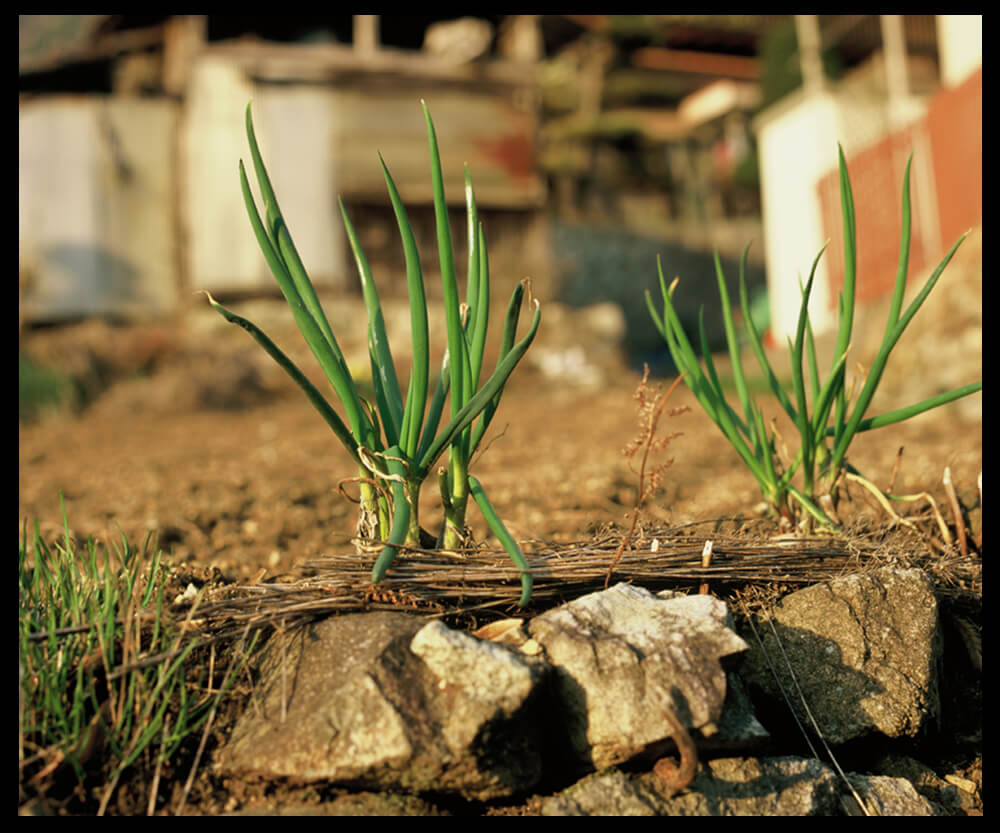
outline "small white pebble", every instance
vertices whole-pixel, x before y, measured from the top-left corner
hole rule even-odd
[[[174,605],[179,605],[193,601],[198,593],[198,588],[193,583],[189,583],[185,591],[177,596],[174,600]]]

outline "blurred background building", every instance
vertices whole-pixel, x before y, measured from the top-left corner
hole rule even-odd
[[[406,292],[401,250],[375,151],[381,152],[407,202],[426,258],[435,253],[421,98],[427,101],[437,126],[458,244],[464,239],[462,165],[468,162],[489,235],[492,269],[501,285],[532,275],[539,295],[579,305],[607,299],[621,305],[638,354],[664,348],[647,320],[642,293],[656,283],[656,254],[666,270],[683,278],[692,315],[717,294],[710,252],[720,251],[729,279],[747,241],[755,314],[780,339],[794,327],[799,281],[826,240],[833,240],[818,272],[812,311],[818,330],[831,321],[841,271],[837,143],[842,145],[851,171],[858,214],[862,298],[877,298],[894,280],[902,174],[913,150],[914,270],[937,259],[963,230],[981,222],[981,15],[492,15],[476,17],[20,15],[19,23],[19,318],[29,324],[99,316],[128,321],[180,316],[198,288],[226,297],[272,293],[276,289],[249,229],[237,180],[237,160],[247,156],[243,110],[251,99],[259,140],[296,243],[315,282],[329,292],[354,292],[357,283],[340,220],[339,195],[358,229],[382,292]]]

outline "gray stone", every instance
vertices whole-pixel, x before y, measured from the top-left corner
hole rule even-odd
[[[588,776],[562,792],[543,800],[540,813],[544,816],[657,816],[663,808],[663,802],[654,791],[644,787],[639,781],[620,771],[611,771]]]
[[[911,782],[905,779],[881,775],[863,775],[852,773],[847,776],[854,790],[866,805],[870,815],[887,816],[933,816],[938,815],[932,803],[919,794]]]
[[[404,614],[386,613],[336,616],[273,640],[262,663],[262,678],[253,702],[239,721],[220,759],[225,770],[274,777],[321,779],[365,788],[452,792],[477,801],[505,796],[531,787],[541,776],[540,756],[528,703],[540,673],[535,665],[512,650],[448,630],[444,625]]]
[[[787,758],[724,758],[704,763],[687,791],[670,796],[665,793],[654,775],[628,775],[618,772],[601,773],[584,779],[568,789],[543,801],[541,811],[543,815],[598,816],[607,815],[696,816],[793,816],[834,815],[838,813],[838,789],[834,773],[816,759]]]
[[[803,724],[811,725],[797,694],[796,681],[826,740],[836,745],[877,731],[892,738],[916,736],[938,712],[939,700],[937,674],[939,648],[937,605],[930,580],[921,570],[882,569],[811,586],[786,596],[772,611],[774,630],[762,619],[757,626],[767,653]],[[749,651],[741,673],[753,686],[775,699],[782,697],[763,653],[755,643]],[[794,671],[794,680],[788,669],[789,662]]]
[[[728,626],[728,612],[724,603],[708,595],[659,597],[643,589],[622,583],[606,591],[590,594],[533,619],[528,628],[554,669],[555,687],[572,755],[585,765],[599,770],[626,761],[673,734],[660,702],[666,701],[683,724],[710,736],[716,732],[726,694],[726,675],[719,658],[745,650],[746,644]]]
[[[258,807],[230,812],[226,816],[360,816],[443,816],[449,814],[434,805],[416,796],[402,794],[362,792],[340,796],[334,800],[315,804],[272,806],[262,808]]]

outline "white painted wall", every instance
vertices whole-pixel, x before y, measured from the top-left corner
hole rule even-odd
[[[290,86],[257,87],[254,102],[254,121],[260,143],[267,148],[265,159],[278,200],[299,254],[311,278],[318,285],[332,286],[345,284],[347,259],[346,252],[347,241],[337,201],[338,189],[335,170],[334,135],[335,110],[333,89],[314,86]],[[377,157],[372,150],[373,164],[377,164]]]
[[[799,89],[760,115],[753,124],[758,137],[767,276],[769,291],[772,335],[780,344],[795,333],[801,296],[798,282],[805,283],[814,259],[827,241],[817,190],[819,179],[838,168],[837,145],[841,145],[847,158],[884,137],[892,127],[887,99],[863,94],[845,87],[812,95]],[[810,321],[817,335],[834,327],[837,322],[824,255],[817,268],[809,306]],[[912,118],[924,113],[923,104],[913,106],[908,114]]]
[[[301,259],[315,285],[336,285],[344,281],[346,241],[337,205],[333,147],[333,91],[306,85],[255,86],[240,68],[225,58],[202,56],[193,70],[184,131],[185,151],[185,208],[191,288],[217,292],[261,290],[276,286],[253,234],[239,184],[238,161],[243,160],[259,212],[263,213],[245,129],[245,108],[251,99],[255,132],[275,193]]]
[[[188,276],[191,289],[219,292],[260,288],[267,267],[257,248],[242,199],[238,174],[238,159],[243,158],[248,167],[248,177],[253,178],[244,128],[244,110],[252,95],[252,87],[244,74],[229,62],[205,55],[192,68],[182,136],[182,194]]]
[[[171,149],[176,121],[176,104],[167,101],[89,96],[67,96],[22,102],[19,106],[19,268],[23,292],[21,313],[25,320],[48,321],[94,315],[154,317],[171,312],[176,302],[176,235],[171,200],[174,168]]]
[[[813,96],[799,96],[781,103],[779,112],[772,112],[757,123],[766,258],[771,312],[771,333],[782,344],[787,335],[794,335],[801,298],[799,280],[806,281],[813,261],[825,242],[823,222],[814,184],[837,163],[836,137],[839,121],[836,102],[829,93]],[[814,331],[820,332],[833,324],[825,262],[820,260],[808,308]]]
[[[937,24],[939,60],[942,83],[947,86],[957,86],[982,65],[982,15],[937,15]]]

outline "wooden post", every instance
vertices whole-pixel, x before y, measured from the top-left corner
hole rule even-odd
[[[897,124],[906,119],[906,105],[909,94],[906,47],[903,19],[901,15],[881,15],[880,20],[882,35],[890,120]]]
[[[379,45],[379,15],[353,15],[353,50],[360,55],[372,55],[378,51]]]
[[[817,15],[795,15],[795,23],[804,88],[809,95],[822,92],[825,87],[825,79],[821,55],[822,43],[818,19]]]

